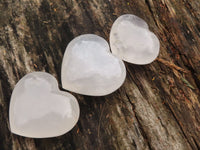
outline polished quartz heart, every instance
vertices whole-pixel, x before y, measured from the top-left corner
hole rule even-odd
[[[117,20],[116,20],[112,26],[110,34],[110,44],[112,53],[125,61],[135,64],[143,65],[144,64],[148,64],[155,60],[159,53],[160,45],[159,41],[155,34],[150,31],[146,22],[142,19],[134,15],[128,14],[120,16]]]
[[[40,138],[53,137],[61,135],[67,132],[73,128],[77,122],[79,117],[79,105],[75,97],[70,94],[66,92],[63,92],[58,89],[58,85],[56,79],[48,73],[40,72],[35,72],[26,75],[19,81],[15,87],[11,97],[10,107],[9,111],[11,132],[19,135],[27,137]]]
[[[113,92],[119,88],[123,83],[125,79],[126,74],[126,70],[123,61],[112,55],[110,51],[108,43],[102,38],[96,35],[90,34],[86,34],[77,37],[70,42],[66,49],[63,60],[62,65],[62,85],[65,89],[81,94],[95,96],[100,96],[109,94]]]

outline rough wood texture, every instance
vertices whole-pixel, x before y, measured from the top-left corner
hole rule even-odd
[[[18,150],[22,149],[27,150],[59,150],[63,149],[90,150],[115,150],[113,149],[128,150],[196,150],[200,149],[200,0],[111,0],[107,1],[99,0],[34,0],[30,1],[24,0],[1,0],[0,3],[0,150],[7,150],[13,149]],[[78,35],[86,33],[94,33],[108,39],[111,25],[116,18],[124,13],[129,13],[134,14],[146,20],[149,25],[151,30],[159,37],[161,44],[161,51],[158,59],[150,65],[143,66],[139,66],[126,63],[127,71],[127,77],[125,83],[119,90],[112,94],[104,97],[92,97],[84,96],[72,93],[78,100],[80,104],[81,112],[80,120],[71,132],[57,138],[41,139],[33,139],[21,137],[13,134],[9,131],[8,112],[11,93],[17,81],[27,73],[34,71],[45,71],[51,73],[57,78],[60,86],[60,77],[61,63],[65,48],[70,40]]]

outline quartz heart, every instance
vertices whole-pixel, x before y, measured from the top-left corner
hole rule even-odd
[[[106,40],[96,35],[90,34],[86,34],[77,37],[70,42],[67,47],[64,56],[62,64],[62,85],[65,89],[81,94],[95,96],[100,96],[109,94],[113,92],[119,88],[123,83],[125,79],[126,74],[126,70],[123,61],[112,55],[110,52],[109,46]]]
[[[134,15],[128,14],[120,16],[117,20],[116,20],[112,26],[110,34],[110,42],[111,50],[113,54],[128,62],[135,64],[141,64],[139,65],[147,64],[151,63],[157,57],[159,53],[160,45],[159,41],[155,34],[150,31],[146,22],[142,19]]]
[[[53,137],[61,135],[67,132],[73,128],[77,122],[79,117],[79,105],[75,97],[70,94],[66,92],[63,92],[58,89],[58,85],[56,79],[48,73],[40,72],[33,72],[25,76],[19,81],[15,87],[11,97],[10,107],[9,111],[9,115],[11,132],[23,136],[27,137],[40,138]]]

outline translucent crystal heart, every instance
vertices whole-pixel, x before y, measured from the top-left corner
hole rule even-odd
[[[114,23],[111,29],[110,36],[110,44],[112,53],[122,59],[128,62],[135,64],[148,64],[152,62],[157,57],[159,53],[160,45],[159,41],[155,34],[150,31],[146,22],[142,19],[134,15],[128,14],[119,17]]]
[[[70,42],[66,49],[63,60],[62,65],[62,85],[65,89],[81,94],[95,96],[100,96],[109,94],[113,92],[119,88],[123,84],[126,75],[126,71],[124,63],[119,59],[111,54],[108,43],[102,38],[96,35],[90,34],[86,34],[77,37]]]
[[[70,94],[66,92],[63,92],[58,89],[58,85],[56,79],[48,73],[40,72],[35,72],[26,75],[19,81],[15,87],[11,97],[10,108],[9,112],[10,118],[10,124],[11,132],[23,136],[27,137],[40,138],[53,137],[61,135],[67,132],[73,128],[77,122],[79,117],[79,105],[75,97]]]

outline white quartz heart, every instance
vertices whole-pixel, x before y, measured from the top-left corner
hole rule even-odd
[[[86,34],[77,37],[70,42],[67,47],[64,56],[62,64],[62,85],[65,89],[81,94],[85,95],[98,96],[106,95],[111,93],[118,89],[123,83],[125,79],[126,74],[126,70],[123,61],[112,55],[109,48],[107,41],[100,37],[96,35],[90,34]]]
[[[79,117],[79,105],[75,97],[70,94],[66,92],[63,92],[58,89],[58,85],[56,79],[51,75],[47,73],[41,72],[34,72],[29,74],[28,74],[21,79],[16,85],[12,94],[11,99],[9,113],[10,124],[11,132],[22,136],[36,138],[40,138],[53,137],[61,135],[67,132],[73,128],[77,122]]]
[[[159,41],[155,34],[150,31],[146,22],[142,19],[134,15],[128,14],[124,14],[126,15],[123,15],[118,18],[117,19],[112,26],[110,34],[110,44],[112,53],[125,61],[135,64],[143,65],[144,64],[148,64],[155,60],[159,53],[160,45]]]

